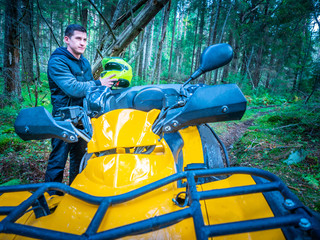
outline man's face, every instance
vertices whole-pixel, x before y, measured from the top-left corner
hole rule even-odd
[[[85,32],[75,31],[74,30],[74,34],[71,37],[65,36],[64,39],[67,45],[67,50],[73,54],[76,58],[80,58],[81,54],[83,54],[86,48],[87,42],[87,35]]]

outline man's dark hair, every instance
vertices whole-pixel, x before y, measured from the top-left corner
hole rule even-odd
[[[69,38],[73,36],[74,32],[74,31],[78,31],[87,33],[86,29],[82,26],[77,24],[70,24],[72,25],[68,25],[65,31],[65,36],[68,36]]]

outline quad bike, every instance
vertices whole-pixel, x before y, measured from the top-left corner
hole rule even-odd
[[[70,186],[60,183],[45,183],[0,187],[0,239],[24,239],[28,238],[47,239],[244,239],[320,239],[319,220],[288,188],[277,176],[259,169],[240,167],[230,167],[225,149],[219,138],[207,123],[241,119],[246,109],[246,100],[239,88],[234,84],[210,86],[200,84],[192,85],[188,83],[204,73],[225,65],[231,61],[233,53],[232,48],[226,44],[219,44],[208,47],[202,54],[200,67],[183,85],[175,84],[143,86],[112,90],[97,86],[89,92],[82,107],[69,107],[60,109],[59,118],[54,118],[42,107],[22,109],[15,123],[16,133],[24,140],[36,140],[56,137],[68,142],[75,142],[80,137],[88,141],[87,153],[81,162],[80,173]],[[48,192],[54,190],[64,194],[49,196]]]

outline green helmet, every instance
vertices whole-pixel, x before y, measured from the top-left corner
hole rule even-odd
[[[117,80],[119,81],[114,84],[114,87],[121,88],[125,88],[129,86],[131,82],[132,76],[132,67],[125,61],[121,58],[115,57],[111,57],[107,58],[103,58],[102,62],[103,70],[101,73],[101,77],[103,78],[111,75],[116,74],[115,78],[119,79]]]

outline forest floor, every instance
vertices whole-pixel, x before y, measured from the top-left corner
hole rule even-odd
[[[269,171],[280,177],[295,194],[299,197],[302,202],[312,209],[320,212],[320,134],[320,104],[314,104],[304,105],[293,103],[276,106],[262,106],[249,108],[241,121],[235,121],[210,124],[214,129],[226,146],[228,150],[231,166],[242,166],[258,168]],[[14,134],[13,124],[18,112],[3,108],[0,112],[0,119],[2,123],[0,127],[0,184],[12,185],[19,184],[43,182],[47,162],[50,152],[50,140],[24,142]],[[303,152],[301,161],[288,165],[284,161],[294,154]],[[68,174],[66,169],[64,182],[67,183]]]
[[[235,121],[224,123],[216,123],[211,125],[218,134],[228,151],[231,166],[235,166],[252,167],[266,170],[276,175],[298,196],[301,201],[313,210],[320,212],[320,145],[320,136],[319,119],[315,120],[307,119],[314,122],[312,126],[310,121],[307,126],[303,118],[305,117],[298,114],[288,114],[284,108],[290,108],[290,106],[272,106],[268,108],[262,107],[248,110],[242,121]],[[319,109],[320,105],[308,106],[309,112],[313,112]],[[285,162],[289,159],[294,159],[298,162],[288,164]]]

